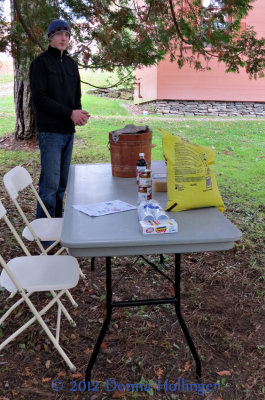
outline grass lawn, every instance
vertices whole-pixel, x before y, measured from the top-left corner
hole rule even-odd
[[[153,132],[153,144],[157,145],[152,150],[152,160],[158,160],[163,158],[162,142],[160,129],[185,137],[193,142],[207,146],[216,150],[216,160],[213,167],[221,193],[227,206],[234,208],[241,207],[252,212],[256,209],[259,216],[263,214],[262,208],[265,202],[264,182],[265,178],[265,142],[264,138],[265,124],[265,119],[243,120],[234,118],[228,119],[199,118],[193,119],[185,118],[175,119],[150,115],[144,117],[132,115],[123,105],[126,101],[88,95],[83,95],[82,100],[83,108],[89,111],[91,118],[85,127],[77,127],[75,148],[73,154],[73,163],[98,162],[110,162],[110,152],[108,148],[108,136],[110,131],[120,128],[127,124],[148,125]],[[0,122],[0,137],[12,132],[15,122],[15,116],[13,100],[12,96],[5,96],[0,98],[1,117]],[[0,166],[3,171],[8,166],[22,163],[29,155],[23,151],[15,151],[12,157],[4,151],[0,149]],[[262,234],[258,217],[255,234]],[[38,165],[38,156],[35,152],[31,157]]]
[[[93,90],[95,85],[97,87],[106,88],[112,86],[115,84],[120,82],[120,79],[115,72],[113,73],[105,71],[103,72],[100,70],[89,70],[89,68],[86,72],[85,69],[80,69],[80,72],[82,93],[86,93],[89,90]],[[123,87],[123,86],[122,82],[118,87]],[[82,83],[85,82],[87,83]]]
[[[15,113],[13,96],[2,96],[4,97],[0,97],[0,137],[11,132],[14,130],[15,122]]]
[[[223,197],[229,199],[229,205],[234,207],[243,206],[252,210],[257,209],[265,203],[264,181],[265,177],[265,142],[264,138],[265,124],[265,119],[243,120],[234,118],[224,120],[208,118],[189,119],[184,117],[180,119],[162,118],[154,115],[144,116],[133,116],[122,105],[125,101],[89,95],[83,95],[82,100],[83,108],[89,111],[91,118],[85,127],[77,127],[76,140],[73,156],[73,163],[84,162],[110,162],[110,152],[108,148],[108,136],[110,131],[120,128],[127,124],[148,125],[153,132],[153,144],[157,145],[152,150],[152,160],[158,160],[163,158],[162,142],[160,129],[185,137],[193,142],[207,146],[216,150],[216,161],[212,167],[215,173]],[[15,120],[14,106],[12,96],[5,96],[0,98],[1,117],[0,122],[0,137],[13,131]],[[26,156],[23,151],[15,153],[15,163],[23,163]],[[7,154],[2,150],[0,154],[0,165],[5,169]],[[36,163],[38,158],[34,155]]]
[[[138,117],[115,119],[107,119],[100,115],[98,119],[90,119],[89,126],[78,129],[77,138],[82,138],[82,144],[77,144],[73,161],[78,162],[79,146],[82,146],[82,161],[110,161],[110,155],[108,148],[108,133],[129,123],[142,124],[147,124],[153,132],[153,143],[157,145],[152,151],[152,160],[158,160],[163,158],[161,134],[161,128],[169,132],[183,136],[196,143],[216,149],[216,161],[213,167],[222,194],[229,197],[231,205],[252,203],[255,208],[264,203],[265,199],[264,187],[265,171],[265,146],[264,137],[265,121],[256,120],[252,121],[239,121],[235,120],[223,121],[212,121],[200,119],[194,120],[162,120],[155,117]],[[91,111],[92,117],[95,114]]]
[[[218,392],[206,394],[207,399],[238,400],[258,400],[264,398],[265,314],[264,268],[265,262],[264,244],[265,230],[265,138],[265,119],[215,118],[172,118],[153,115],[133,115],[123,106],[129,102],[84,94],[82,99],[83,107],[89,111],[91,118],[85,127],[77,127],[72,163],[110,162],[110,152],[108,148],[109,132],[123,127],[127,124],[148,125],[153,132],[152,160],[163,159],[163,153],[160,129],[183,136],[193,142],[204,145],[216,150],[216,160],[213,168],[226,208],[225,215],[243,231],[243,238],[231,251],[183,255],[183,278],[182,282],[183,310],[203,364],[203,383],[219,383]],[[1,355],[0,382],[5,382],[2,388],[5,398],[51,398],[50,382],[59,377],[64,383],[82,378],[87,360],[91,353],[105,314],[104,259],[96,259],[96,269],[92,274],[88,267],[88,260],[79,258],[80,265],[87,270],[88,279],[78,285],[72,292],[80,306],[73,312],[78,328],[72,331],[64,325],[63,344],[73,357],[78,368],[77,375],[72,375],[57,356],[48,342],[43,345],[43,336],[39,328],[22,335],[5,349]],[[95,381],[103,382],[112,377],[123,383],[149,382],[156,391],[155,381],[168,379],[172,384],[179,376],[194,382],[194,366],[185,342],[176,323],[175,311],[169,306],[149,308],[145,306],[139,310],[117,310],[101,354],[96,363]],[[38,149],[26,143],[15,150],[4,149],[4,145],[14,129],[15,116],[12,96],[2,96],[0,100],[0,181],[6,171],[20,163],[28,169],[37,185],[40,170]],[[134,264],[129,257],[115,259],[117,280],[123,275],[123,294],[128,295],[129,284],[133,282],[133,287],[129,289],[132,296],[141,298],[143,293],[159,298],[154,290],[171,293],[172,289],[142,262]],[[19,254],[19,250],[7,229],[2,229],[0,236],[1,249],[7,259]],[[22,230],[22,224],[8,201],[1,184],[0,198],[6,206],[17,229]],[[179,399],[179,393],[170,393],[166,396],[155,391],[154,399]],[[149,393],[126,393],[126,399],[139,398],[144,399],[151,398]],[[173,258],[170,254],[166,259],[165,272],[171,274]],[[35,203],[27,197],[25,202],[33,217],[35,211]],[[98,399],[109,399],[111,395],[102,387]],[[65,388],[60,398],[73,398],[72,393]],[[181,393],[181,400],[191,400],[191,393]],[[9,330],[4,325],[0,330],[0,339]],[[5,304],[5,294],[0,290],[0,303]],[[19,312],[13,322],[21,317]],[[56,318],[52,313],[50,323]]]
[[[9,83],[13,82],[13,76],[10,74],[0,74],[0,84],[5,83]]]

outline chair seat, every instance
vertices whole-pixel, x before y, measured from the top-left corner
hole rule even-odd
[[[21,287],[29,292],[58,290],[74,288],[77,284],[79,279],[79,266],[76,258],[68,255],[63,255],[55,256],[57,255],[46,256],[27,256],[14,258],[7,263],[10,270],[14,275]],[[4,269],[0,276],[0,285],[12,293],[17,291],[16,287],[9,277],[6,271]]]
[[[60,240],[61,236],[63,222],[63,218],[40,218],[32,221],[30,224],[31,225],[33,230],[41,241],[55,241]],[[28,227],[25,227],[22,234],[27,240],[33,241],[34,239]]]

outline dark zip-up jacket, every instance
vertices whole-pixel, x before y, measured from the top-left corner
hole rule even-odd
[[[67,51],[64,51],[62,57],[60,50],[49,46],[48,50],[39,55],[31,64],[30,69],[30,85],[34,107],[35,107],[36,123],[38,132],[65,133],[75,133],[75,127],[71,118],[72,110],[81,109],[81,97],[80,78],[78,68],[76,62],[67,55]]]

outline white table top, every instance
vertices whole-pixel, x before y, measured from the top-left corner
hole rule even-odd
[[[241,232],[221,213],[215,208],[208,208],[168,213],[169,216],[177,221],[179,230],[177,233],[150,235],[144,235],[139,231],[138,219],[136,210],[96,217],[91,217],[74,209],[72,205],[93,203],[114,200],[122,200],[136,206],[138,197],[136,178],[120,178],[112,176],[110,164],[88,164],[84,165],[72,165],[70,169],[63,227],[61,241],[62,245],[68,248],[72,256],[115,256],[149,254],[182,253],[225,250],[231,249],[236,241],[241,238]],[[167,200],[167,193],[154,192],[152,197],[159,202],[161,206],[165,207]],[[152,172],[158,172],[165,167],[163,162],[158,161],[152,163]]]

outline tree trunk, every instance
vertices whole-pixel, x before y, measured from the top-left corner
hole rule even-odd
[[[18,45],[12,44],[12,48],[14,72],[14,98],[16,117],[16,122],[14,134],[16,139],[24,140],[33,138],[36,135],[35,130],[35,120],[33,106],[32,104],[28,74],[30,62],[26,55],[24,55],[24,44],[27,40],[27,35],[24,33],[20,33],[20,41]],[[17,18],[14,6],[14,1],[10,0],[11,22],[12,28],[17,21]]]
[[[16,117],[15,135],[16,139],[24,140],[33,138],[36,134],[35,129],[35,120],[33,107],[31,99],[30,87],[29,82],[29,78],[24,78],[21,70],[21,66],[17,65],[14,61],[14,97]]]

